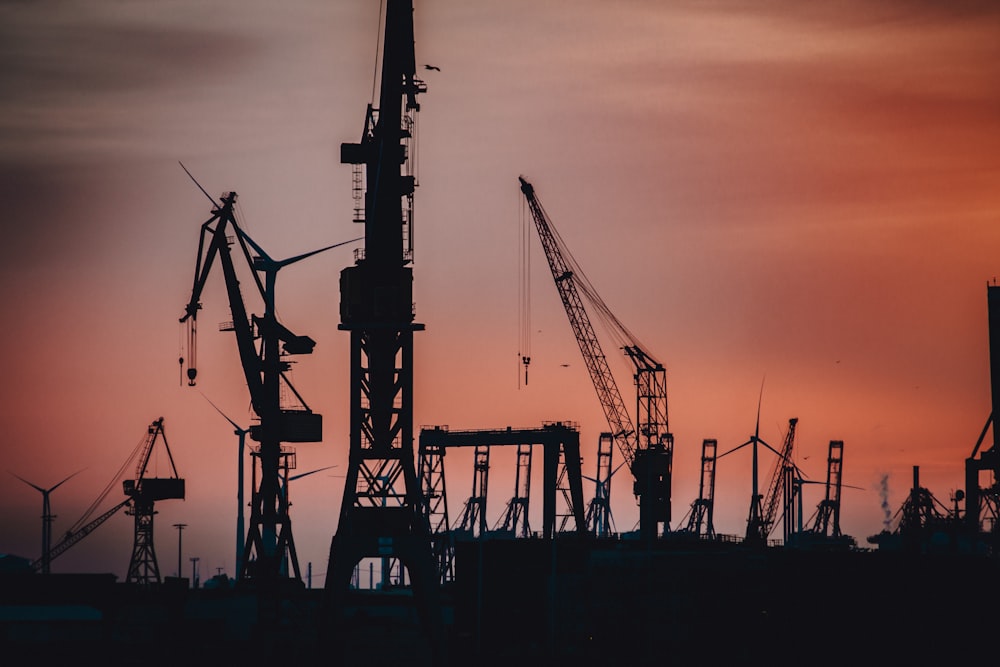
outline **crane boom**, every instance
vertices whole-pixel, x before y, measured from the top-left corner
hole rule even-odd
[[[48,558],[50,562],[76,544],[89,534],[108,519],[129,503],[130,497],[122,501],[98,517],[77,530],[72,532],[68,532],[60,542],[50,549],[48,553]],[[44,559],[40,558],[32,563],[33,570],[40,570]]]
[[[784,442],[781,451],[773,469],[767,494],[765,497],[760,526],[761,536],[765,541],[774,526],[779,498],[782,494],[783,484],[787,474],[787,468],[792,465],[792,456],[797,418],[791,418]]]
[[[624,403],[581,298],[574,279],[574,274],[565,260],[552,232],[547,215],[535,195],[533,186],[523,178],[519,177],[522,192],[526,199],[533,218],[555,283],[612,434],[622,454],[626,464],[631,468],[635,459],[636,433]]]
[[[633,489],[641,507],[639,523],[641,538],[648,540],[658,537],[661,523],[669,531],[671,492],[673,438],[667,429],[665,369],[649,355],[614,316],[581,274],[583,291],[601,313],[633,344],[624,346],[624,351],[635,366],[639,430],[633,425],[581,298],[574,272],[564,256],[551,224],[530,183],[520,176],[519,182],[534,221],[556,286],[614,439],[634,477]]]
[[[219,258],[224,275],[237,345],[252,404],[258,415],[262,413],[263,392],[262,365],[254,342],[255,338],[241,293],[230,249],[231,242],[230,231],[239,243],[248,262],[253,263],[233,210],[237,196],[234,191],[224,196],[222,205],[214,208],[212,217],[202,225],[197,261],[191,299],[185,307],[185,312],[180,322],[192,321],[190,326],[194,326],[201,306],[200,299],[215,258]],[[197,371],[193,365],[188,370],[189,383],[194,384]],[[255,271],[254,276],[260,293],[265,291]],[[211,235],[206,248],[206,238]],[[209,225],[216,223],[214,229]]]

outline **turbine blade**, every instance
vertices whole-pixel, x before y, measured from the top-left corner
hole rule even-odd
[[[37,490],[43,494],[47,492],[46,490],[36,485],[21,477],[10,471],[8,471],[11,475],[15,477],[25,483]]]
[[[221,415],[236,429],[240,431],[244,430],[239,426],[231,419],[203,393],[199,392],[212,406]]]
[[[763,387],[764,383],[764,379],[762,378],[761,388],[760,388],[756,421],[755,428],[755,438],[759,436],[759,425],[761,409]]]
[[[333,244],[320,249],[315,250],[277,262],[278,267],[280,268],[311,256],[346,244],[364,240],[364,237],[359,237],[354,239]]]
[[[744,447],[753,443],[754,439],[753,438],[738,446],[733,448],[726,452],[722,454],[717,456],[716,459],[719,459],[740,449]]]
[[[299,479],[313,474],[319,472],[336,467],[338,465],[332,465],[328,466],[303,473],[292,476],[288,478],[288,481]]]
[[[85,469],[82,469],[70,475],[54,486],[49,489],[49,493],[53,491],[71,478],[75,476]]]

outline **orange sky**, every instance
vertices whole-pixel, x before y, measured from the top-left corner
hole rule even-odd
[[[579,423],[590,475],[603,416],[536,242],[534,248],[531,384],[518,386],[517,269],[521,174],[531,181],[554,223],[606,303],[666,366],[675,454],[674,526],[697,494],[701,440],[716,437],[723,452],[751,435],[762,380],[761,437],[777,447],[790,417],[798,417],[798,463],[814,479],[824,478],[827,442],[844,440],[844,482],[865,489],[844,491],[842,529],[862,542],[884,525],[878,480],[889,474],[890,508],[899,509],[917,464],[923,482],[943,503],[963,482],[963,466],[990,411],[985,284],[1000,272],[1000,13],[988,2],[922,3],[848,1],[818,8],[791,2],[505,2],[416,1],[416,59],[442,69],[423,72],[430,91],[421,98],[414,272],[417,319],[428,327],[416,339],[416,423],[478,429],[565,419]],[[0,296],[8,309],[0,334],[7,379],[0,415],[5,468],[44,487],[84,469],[52,495],[57,537],[94,501],[153,421],[161,415],[188,499],[158,505],[156,544],[163,574],[176,570],[176,523],[185,522],[184,556],[199,556],[202,578],[233,568],[236,436],[199,393],[248,423],[248,400],[231,334],[215,332],[215,323],[230,319],[219,274],[204,295],[197,390],[180,385],[178,319],[190,295],[199,226],[210,216],[208,203],[178,165],[181,160],[212,195],[237,190],[244,228],[277,259],[355,237],[350,168],[338,163],[339,143],[358,140],[372,89],[379,13],[378,2],[282,2],[56,5],[6,3],[0,12],[0,196],[6,252],[0,268]],[[300,561],[322,577],[338,511],[347,456],[347,334],[338,331],[338,273],[353,257],[345,247],[286,268],[278,279],[278,314],[288,327],[317,341],[316,352],[295,365],[295,385],[325,421],[324,443],[298,447],[299,472],[337,464],[294,485],[292,514]],[[0,487],[0,552],[39,556],[41,496],[11,476]],[[122,513],[56,561],[53,571],[110,571],[124,577],[131,551],[132,521]],[[723,459],[718,466],[716,529],[743,533],[750,487],[748,452]],[[513,453],[495,453],[491,476],[491,523],[513,491]],[[471,488],[471,460],[458,451],[448,459],[450,512],[456,518]],[[638,515],[626,478],[612,486],[618,529],[630,530]],[[633,403],[628,362],[605,343],[626,404]],[[819,490],[805,499],[808,514],[819,500]]]

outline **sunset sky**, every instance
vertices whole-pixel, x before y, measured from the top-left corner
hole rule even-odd
[[[842,2],[601,0],[472,2],[415,0],[416,57],[429,90],[420,100],[414,272],[417,321],[415,423],[456,429],[537,426],[556,419],[580,424],[585,474],[595,473],[597,437],[607,426],[536,239],[532,238],[532,367],[525,387],[519,364],[518,258],[522,205],[517,176],[528,178],[563,238],[609,307],[667,368],[670,425],[675,437],[674,528],[697,495],[702,439],[718,438],[720,453],[745,441],[753,431],[759,396],[761,437],[778,448],[790,418],[797,417],[796,461],[812,480],[824,480],[828,441],[844,440],[844,490],[842,529],[863,544],[901,506],[918,465],[922,482],[944,505],[963,484],[963,467],[990,412],[986,284],[1000,274],[1000,8],[992,2]],[[249,400],[232,335],[215,325],[230,319],[220,271],[202,297],[197,388],[179,379],[182,309],[190,297],[200,224],[210,217],[210,203],[179,166],[181,161],[212,196],[236,190],[244,229],[279,260],[362,235],[352,219],[351,167],[339,164],[339,145],[359,140],[374,81],[380,12],[378,0],[0,3],[0,208],[5,252],[0,268],[5,379],[0,415],[5,480],[0,485],[0,553],[39,557],[41,496],[6,471],[46,488],[82,470],[52,495],[56,541],[99,495],[159,416],[188,498],[158,503],[155,542],[162,575],[175,574],[178,522],[189,524],[183,535],[184,568],[197,556],[202,579],[234,569],[237,437],[206,397],[239,423],[250,424]],[[278,313],[285,326],[318,342],[314,355],[298,357],[292,379],[311,408],[324,416],[324,442],[298,446],[298,472],[338,466],[291,483],[293,530],[303,571],[311,562],[314,586],[321,585],[342,494],[348,450],[348,333],[338,331],[339,271],[354,262],[350,245],[284,268],[278,278]],[[133,520],[122,512],[53,563],[53,572],[127,572]],[[750,495],[750,452],[745,450],[718,461],[716,531],[743,534]],[[493,453],[488,520],[495,523],[513,492],[515,451]],[[472,488],[471,452],[455,452],[446,459],[451,517],[457,518]],[[616,525],[629,531],[639,517],[626,471],[611,486]],[[608,341],[604,347],[627,405],[634,402],[630,365]],[[806,489],[807,519],[822,496],[817,485]],[[263,310],[244,280],[250,312]],[[541,498],[535,497],[532,522],[540,529]],[[123,499],[119,482],[105,506]],[[762,454],[762,479],[774,462]]]

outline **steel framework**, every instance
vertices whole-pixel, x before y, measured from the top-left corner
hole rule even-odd
[[[665,378],[665,369],[648,354],[603,302],[571,258],[535,193],[534,187],[523,177],[519,177],[520,188],[533,218],[555,284],[613,437],[635,479],[633,491],[639,501],[641,537],[648,540],[657,537],[662,527],[663,532],[669,531],[672,469],[673,440],[668,430]],[[638,428],[632,423],[584,304],[581,291],[614,328],[616,333],[629,341],[624,350],[634,364],[638,406]]]
[[[588,531],[597,537],[603,538],[608,536],[615,531],[610,504],[611,478],[615,471],[612,469],[613,441],[612,434],[608,432],[603,432],[599,435],[596,468],[596,477],[591,480],[595,483],[595,493],[588,506],[586,521]]]
[[[523,538],[530,536],[531,531],[528,513],[529,509],[532,453],[533,449],[531,445],[526,443],[518,443],[514,495],[508,503],[503,516],[494,527],[494,531]]]
[[[717,439],[703,439],[701,462],[701,469],[698,498],[692,502],[688,521],[684,530],[688,533],[712,539],[716,536],[714,525],[714,506],[715,472],[717,456]]]
[[[160,584],[161,580],[153,542],[154,531],[155,501],[167,499],[183,499],[185,495],[184,480],[178,477],[163,427],[162,416],[149,426],[134,478],[123,482],[124,493],[131,500],[126,512],[134,516],[134,543],[126,578],[126,582],[144,587]],[[173,476],[168,478],[147,477],[146,473],[151,453],[157,441],[162,440]]]
[[[418,95],[427,89],[415,74],[412,0],[386,0],[379,105],[377,109],[369,105],[360,143],[341,144],[341,162],[364,170],[364,215],[359,217],[365,228],[364,249],[356,254],[355,264],[340,272],[340,328],[350,333],[350,443],[343,498],[336,532],[331,541],[325,587],[327,604],[333,614],[339,614],[356,564],[364,557],[397,558],[407,571],[433,648],[443,651],[443,621],[430,535],[414,460],[413,433],[413,334],[424,326],[416,323],[412,292],[413,197],[416,185],[410,145],[414,136]]]

